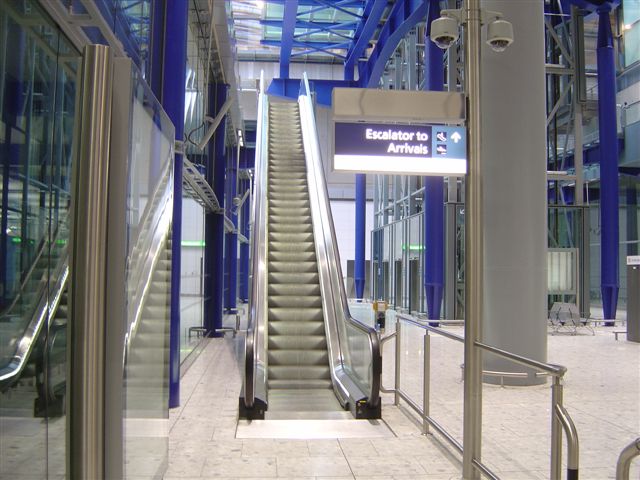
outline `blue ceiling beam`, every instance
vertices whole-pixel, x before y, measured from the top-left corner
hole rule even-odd
[[[359,86],[365,88],[373,88],[377,87],[384,71],[385,65],[399,43],[411,29],[426,18],[429,10],[429,3],[425,0],[399,0],[393,7],[384,25],[381,30],[375,47],[367,62],[360,62],[358,66],[359,70]]]
[[[326,106],[331,106],[333,88],[338,87],[346,88],[354,86],[353,82],[334,80],[313,80],[309,79],[310,90],[315,93],[318,104]],[[300,79],[273,79],[267,90],[267,95],[275,95],[292,99],[297,101],[300,90]]]
[[[359,22],[356,20],[344,22],[334,22],[310,21],[305,21],[298,19],[295,28],[298,29],[332,29],[353,30]],[[283,20],[260,20],[260,24],[271,27],[282,28],[283,24]]]
[[[284,6],[283,23],[280,50],[280,78],[289,78],[289,66],[292,48],[294,41],[295,26],[297,20],[298,0],[288,0]]]
[[[344,0],[340,2],[342,7],[363,8],[367,0]],[[312,7],[317,7],[320,3],[316,0],[299,0],[298,2],[299,6]],[[286,5],[290,0],[266,0],[266,3],[273,4],[282,5]]]
[[[369,0],[364,9],[363,18],[356,29],[354,36],[356,40],[350,48],[347,54],[347,58],[345,64],[345,80],[353,80],[354,76],[355,67],[358,60],[364,52],[378,27],[381,18],[387,6],[387,0]]]
[[[336,27],[316,26],[318,27],[308,27],[308,31],[294,35],[294,38],[298,38],[315,34],[325,32],[344,38],[350,42],[354,40],[354,37],[338,32],[341,30],[346,30],[353,31],[353,22],[349,22],[348,24],[340,24]],[[345,25],[351,25],[350,27],[346,27]]]
[[[329,9],[334,9],[351,16],[360,19],[362,18],[362,16],[351,11],[346,8],[361,8],[364,6],[364,2],[356,2],[360,5],[353,5],[354,2],[351,0],[344,0],[331,2],[327,0],[315,0],[316,7],[311,9],[299,12],[299,15],[305,15],[310,14]]]
[[[291,41],[291,48],[308,48],[320,51],[335,49],[347,50],[351,42],[344,42],[340,43],[332,42],[308,41],[301,41],[293,39]],[[265,45],[283,48],[283,41],[277,40],[261,40],[260,44]],[[289,55],[291,55],[291,50],[289,50]]]
[[[311,54],[316,53],[323,53],[327,55],[332,56],[342,61],[343,61],[347,58],[343,55],[341,55],[331,51],[327,50],[312,48],[309,49],[304,51],[292,53],[292,57],[297,57]]]

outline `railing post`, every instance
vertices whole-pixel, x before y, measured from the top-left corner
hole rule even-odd
[[[108,185],[110,158],[109,141],[112,105],[113,58],[109,47],[101,45],[89,45],[84,48],[82,71],[81,135],[79,143],[78,160],[74,167],[70,263],[71,307],[68,390],[67,411],[69,478],[89,478],[98,480],[105,478],[105,382],[106,368],[104,342],[106,327],[106,294]]]
[[[467,117],[468,139],[468,173],[466,178],[465,263],[465,320],[463,444],[463,478],[470,480],[479,479],[479,473],[473,462],[481,460],[482,404],[482,350],[475,345],[482,338],[483,312],[484,241],[482,177],[480,92],[481,26],[481,10],[480,0],[466,0],[463,14],[467,22],[465,30],[465,86],[468,108]]]
[[[429,424],[427,420],[430,414],[430,341],[429,331],[425,330],[423,347],[424,357],[423,362],[424,366],[423,385],[423,434],[429,434]]]
[[[637,439],[625,447],[620,454],[617,462],[616,471],[616,480],[629,480],[631,462],[636,457],[640,455],[640,436]]]
[[[550,480],[560,480],[561,476],[562,441],[561,430],[561,425],[560,421],[557,417],[556,410],[556,405],[562,405],[563,401],[563,385],[560,377],[554,375],[553,379],[552,390],[551,421],[551,461]]]
[[[400,319],[398,315],[396,315],[396,327],[395,364],[394,401],[394,405],[398,406],[400,402],[400,396],[399,392],[400,388],[400,374],[401,352],[401,324]]]

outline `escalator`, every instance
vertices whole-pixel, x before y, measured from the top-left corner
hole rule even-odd
[[[324,326],[322,302],[306,174],[306,166],[297,103],[272,103],[269,107],[269,174],[268,219],[269,223],[268,256],[268,379],[269,417],[276,411],[330,412],[341,410],[332,388],[328,350]]]
[[[47,238],[43,239],[31,265],[23,275],[23,280],[11,303],[0,314],[0,403],[3,412],[28,412],[35,417],[55,417],[64,414],[66,382],[66,349],[68,314],[68,261],[66,243],[68,236],[66,221],[61,221],[51,240]],[[37,393],[34,399],[34,388]]]
[[[260,94],[256,154],[256,174],[253,211],[251,282],[249,323],[245,344],[245,377],[239,405],[240,417],[248,419],[301,419],[380,418],[380,353],[377,332],[352,317],[349,313],[326,185],[319,150],[308,84],[305,79],[298,104],[271,100],[264,94]]]

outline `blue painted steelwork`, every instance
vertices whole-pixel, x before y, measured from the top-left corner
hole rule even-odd
[[[156,98],[160,98],[162,90],[162,71],[163,67],[162,63],[164,35],[165,7],[165,2],[153,2],[151,16],[152,21],[151,24],[149,64],[149,78],[148,82]]]
[[[425,19],[428,13],[429,5],[425,0],[403,0],[395,3],[385,23],[380,32],[376,45],[367,62],[358,63],[359,73],[359,86],[366,88],[373,88],[377,87],[384,71],[386,63],[395,50],[399,42],[405,37],[409,30]]]
[[[364,52],[378,27],[379,22],[387,5],[387,0],[371,0],[365,5],[363,18],[356,29],[354,34],[355,42],[350,46],[345,63],[344,80],[353,80],[356,63]]]
[[[600,201],[601,223],[601,288],[604,318],[609,321],[604,324],[612,327],[616,314],[619,286],[619,191],[616,100],[616,77],[615,54],[610,18],[611,7],[607,4],[597,9],[599,15],[597,49],[598,79],[598,103],[599,111],[601,196]]]
[[[424,222],[425,245],[424,258],[424,284],[427,303],[427,311],[429,320],[440,320],[441,310],[444,288],[444,279],[445,271],[444,262],[445,250],[444,233],[445,229],[444,206],[444,181],[442,177],[424,177],[425,191]],[[440,8],[438,0],[431,0],[427,22],[425,41],[425,90],[436,91],[444,91],[444,75],[443,50],[430,41],[430,30],[431,22],[440,17]]]
[[[208,214],[206,221],[205,272],[205,311],[204,326],[209,336],[222,336],[215,332],[222,327],[224,272],[224,216],[217,214]],[[225,183],[225,141],[226,117],[217,128],[213,142],[209,142],[207,176],[217,198],[224,203]],[[209,111],[214,118],[227,99],[228,85],[218,84],[209,86]]]
[[[281,37],[280,64],[280,78],[289,78],[289,66],[292,49],[294,42],[294,38],[295,26],[297,18],[298,0],[288,0],[285,4],[284,9],[282,33]]]
[[[332,49],[340,49],[347,50],[349,47],[349,42],[336,42],[314,41],[305,41],[292,39],[291,42],[292,47],[313,49],[315,51],[324,51]],[[284,38],[282,41],[278,40],[261,40],[261,44],[270,46],[281,47],[281,52],[285,45]],[[280,77],[284,79],[289,77]],[[289,52],[289,56],[293,55]],[[293,53],[294,56],[297,53]]]
[[[355,252],[354,275],[354,283],[357,300],[363,298],[365,282],[365,252],[366,246],[365,242],[366,224],[366,175],[362,174],[356,174],[355,179]]]
[[[366,0],[344,0],[340,2],[341,6],[345,8],[361,8],[365,6]],[[301,6],[317,7],[320,4],[326,5],[320,9],[328,8],[328,2],[321,2],[317,0],[298,0],[298,5]],[[266,3],[273,4],[286,5],[291,0],[265,0]],[[302,13],[309,13],[307,12],[299,12]]]
[[[168,2],[166,11],[162,105],[175,127],[176,140],[182,141],[184,134],[185,83],[186,73],[187,49],[188,8],[187,2]],[[174,191],[172,233],[171,291],[170,352],[169,391],[169,408],[179,407],[180,399],[180,291],[181,269],[182,189],[182,177],[183,159],[181,154],[176,154],[174,166]]]
[[[225,285],[227,294],[225,304],[227,313],[236,313],[238,254],[238,238],[237,234],[238,220],[238,216],[234,209],[233,200],[237,192],[236,182],[237,176],[237,160],[235,154],[234,149],[230,147],[227,159],[226,178],[227,186],[226,188],[225,209],[227,217],[231,220],[234,226],[234,232],[230,232],[226,233],[225,248],[225,268],[227,281]]]
[[[333,88],[342,87],[346,88],[356,86],[356,82],[335,80],[309,80],[311,90],[314,92],[316,102],[321,105],[326,106],[331,106]],[[267,90],[268,94],[294,99],[298,98],[300,87],[300,79],[273,79]]]
[[[330,2],[326,0],[315,0],[316,7],[306,10],[300,12],[299,15],[307,15],[315,13],[324,10],[329,9],[333,9],[358,19],[362,19],[362,15],[357,14],[347,9],[348,8],[353,8],[354,6],[352,0],[348,0],[336,1]],[[356,7],[360,7],[363,5],[359,5]]]
[[[313,20],[315,21],[308,21],[297,19],[295,26],[296,29],[316,29],[316,32],[310,32],[313,33],[317,33],[323,31],[331,31],[334,29],[346,30],[355,28],[358,24],[357,20],[346,22],[329,22]],[[271,27],[282,28],[285,23],[281,20],[274,20],[269,19],[265,20],[260,20],[260,24]]]
[[[9,262],[9,236],[7,232],[9,225],[9,213],[12,209],[9,203],[9,189],[12,170],[17,171],[20,167],[21,161],[20,136],[24,133],[20,124],[20,118],[24,116],[25,79],[26,43],[24,30],[12,22],[6,21],[5,25],[7,37],[13,42],[13,48],[6,49],[6,54],[4,78],[0,79],[5,84],[4,103],[1,107],[2,119],[4,126],[2,155],[3,159],[2,198],[2,208],[0,224],[0,307],[9,302],[11,293],[9,287],[9,280],[15,274],[8,269],[13,262]],[[25,230],[21,230],[21,237],[26,238]],[[22,203],[26,202],[28,197],[24,196]],[[18,274],[22,276],[22,267]],[[28,164],[28,159],[23,163]]]
[[[146,62],[149,40],[149,10],[150,0],[95,0],[95,4],[106,22],[111,28],[133,62],[144,72],[148,73]],[[95,41],[97,36],[95,27],[86,27],[82,29]],[[167,11],[174,7],[173,2],[165,2]],[[99,43],[108,43],[102,39]],[[180,4],[177,8],[184,8]]]

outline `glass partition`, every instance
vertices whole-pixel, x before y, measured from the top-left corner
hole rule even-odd
[[[123,207],[125,216],[124,249],[127,253],[125,275],[124,366],[122,382],[123,413],[124,421],[123,468],[124,476],[147,475],[152,477],[162,475],[166,467],[168,455],[169,333],[171,290],[171,240],[170,235],[173,204],[173,186],[174,128],[159,103],[151,93],[139,70],[128,62],[125,66],[117,65],[115,82],[125,82],[127,75],[131,88],[128,101],[113,100],[121,109],[114,109],[114,125],[119,124],[111,138],[128,138],[128,143],[121,147],[127,156],[126,203]],[[123,84],[117,97],[126,95]],[[113,157],[118,154],[112,148],[112,162],[118,161]],[[110,215],[116,215],[115,209],[110,209]]]
[[[74,137],[77,76],[80,55],[60,33],[35,1],[0,2],[0,105],[0,192],[1,204],[0,253],[0,478],[45,478],[65,475],[66,420],[65,415],[66,367],[67,295],[65,289],[67,244],[69,237],[68,213],[70,202],[70,177]]]

